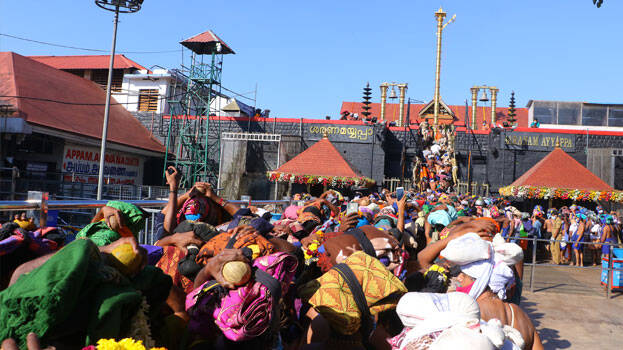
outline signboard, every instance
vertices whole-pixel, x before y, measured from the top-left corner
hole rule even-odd
[[[564,150],[568,152],[575,152],[575,135],[571,134],[532,133],[524,132],[508,132],[506,135],[502,134],[502,147],[507,147],[513,149],[540,150],[545,151],[552,151],[557,145]]]
[[[97,183],[98,179],[100,155],[98,148],[75,145],[69,144],[64,147],[62,172],[64,181],[72,182]],[[142,157],[114,151],[107,151],[105,156],[104,171],[104,183],[113,184],[125,184],[138,185],[142,184],[142,172],[144,160]]]
[[[330,141],[347,142],[360,142],[371,143],[374,132],[373,126],[353,125],[327,124],[305,124],[305,130],[311,138],[316,137],[321,138],[325,133]]]

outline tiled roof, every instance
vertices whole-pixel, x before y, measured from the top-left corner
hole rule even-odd
[[[458,126],[465,126],[465,117],[466,113],[464,105],[449,105],[450,109],[454,112],[456,119],[454,124]],[[361,118],[363,109],[361,102],[345,102],[342,103],[340,114],[345,111],[358,114]],[[387,103],[385,116],[387,121],[399,121],[399,104],[395,103]],[[528,108],[516,108],[516,118],[518,123],[518,127],[528,127]],[[419,113],[427,104],[411,104],[409,116],[411,123],[420,122],[419,117]],[[500,123],[506,120],[508,111],[507,107],[496,107],[497,121]],[[477,122],[477,130],[482,129],[483,114],[483,105],[479,105],[477,108],[476,118]],[[371,103],[370,108],[371,116],[380,118],[380,103]],[[484,110],[488,122],[490,121],[491,107],[487,105]],[[469,122],[471,125],[471,114],[472,116],[471,106],[468,106],[467,115],[470,116]],[[405,104],[405,121],[407,118],[407,104]]]
[[[561,149],[556,147],[555,149],[510,185],[513,186],[537,186],[557,188],[602,191],[614,191],[611,187],[585,167]]]
[[[297,175],[307,175],[347,177],[363,177],[355,171],[342,156],[340,153],[325,136],[322,139],[281,166],[275,172],[279,172]]]
[[[42,126],[93,138],[100,140],[104,115],[104,106],[106,94],[96,83],[12,52],[0,52],[0,96],[20,96],[21,98],[0,98],[16,107],[18,116],[24,119],[30,124]],[[164,148],[137,119],[112,98],[109,118],[108,141],[155,152],[165,152]]]
[[[199,54],[210,54],[216,50],[216,43],[221,43],[221,54],[235,54],[234,50],[229,47],[226,43],[210,30],[199,34],[185,40],[179,43],[191,50]]]
[[[110,55],[77,55],[73,56],[29,56],[29,58],[61,70],[66,69],[108,69],[109,65]],[[134,61],[126,57],[122,54],[116,54],[114,62],[114,69],[126,69],[133,68],[141,70],[146,70],[146,68]]]

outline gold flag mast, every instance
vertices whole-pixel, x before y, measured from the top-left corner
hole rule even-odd
[[[438,124],[439,109],[440,97],[440,81],[441,59],[442,33],[446,26],[451,23],[456,19],[456,14],[447,22],[443,24],[446,14],[440,6],[438,11],[434,14],[437,20],[437,52],[436,67],[435,82],[434,105],[434,125],[437,126]]]

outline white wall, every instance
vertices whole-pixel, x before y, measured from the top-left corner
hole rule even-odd
[[[225,115],[222,111],[222,107],[223,108],[233,101],[233,98],[228,98],[220,96],[217,96],[211,101],[210,106],[211,113],[215,113],[220,116]]]
[[[112,95],[116,101],[122,104],[129,112],[138,112],[139,91],[142,89],[158,89],[159,98],[158,107],[155,113],[166,113],[168,108],[166,99],[172,79],[166,70],[156,70],[151,74],[146,74],[142,73],[136,74],[128,74],[124,75],[122,86],[122,93]]]

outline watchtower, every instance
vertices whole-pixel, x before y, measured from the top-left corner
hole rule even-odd
[[[226,54],[236,54],[226,43],[210,30],[181,41],[180,44],[192,52],[191,57],[190,67],[184,67],[178,72],[185,81],[184,92],[179,94],[171,94],[168,100],[170,111],[170,118],[166,141],[165,168],[167,164],[169,154],[175,154],[175,165],[182,173],[181,187],[188,187],[198,181],[206,181],[216,186],[220,153],[220,121],[216,119],[218,132],[210,134],[210,117],[217,113],[218,109],[213,105],[216,97],[221,95],[221,79],[223,58]]]

